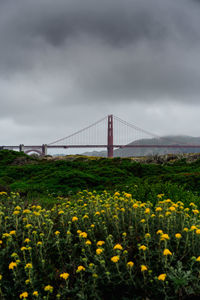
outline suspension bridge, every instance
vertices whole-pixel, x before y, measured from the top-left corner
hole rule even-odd
[[[89,148],[103,148],[107,149],[107,157],[112,158],[114,154],[114,149],[127,148],[168,148],[172,149],[177,148],[181,149],[194,148],[200,149],[200,144],[190,144],[176,141],[163,137],[161,137],[148,131],[138,127],[135,125],[125,121],[113,115],[109,115],[94,123],[72,134],[49,143],[40,145],[25,145],[23,144],[11,146],[0,146],[0,149],[16,150],[24,152],[28,154],[34,152],[42,156],[48,155],[48,149],[52,149]]]

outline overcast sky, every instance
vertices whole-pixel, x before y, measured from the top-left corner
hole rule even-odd
[[[39,143],[48,143],[56,139],[69,134],[109,114],[113,114],[152,132],[162,135],[169,134],[186,134],[200,137],[200,1],[196,0],[58,0],[0,0],[0,145]]]

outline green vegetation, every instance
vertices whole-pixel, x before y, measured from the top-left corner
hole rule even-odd
[[[175,201],[179,201],[183,197],[188,204],[191,201],[198,203],[199,199],[200,183],[200,160],[190,163],[186,163],[185,159],[179,160],[172,163],[158,164],[143,164],[130,159],[120,158],[109,159],[103,158],[91,158],[81,157],[58,160],[53,160],[41,159],[28,156],[23,153],[13,152],[15,151],[2,150],[0,153],[0,191],[8,191],[19,192],[22,196],[31,200],[41,199],[45,202],[49,201],[49,195],[58,196],[67,196],[76,194],[80,190],[86,189],[91,191],[95,190],[99,192],[106,190],[113,192],[117,190],[133,193],[138,201],[149,201],[154,202],[157,194],[164,193]],[[177,194],[177,188],[180,192]]]
[[[0,296],[2,300],[11,299],[53,299],[78,299],[83,300],[120,299],[124,300],[133,299],[139,300],[146,299],[200,299],[200,279],[199,275],[200,255],[200,226],[199,211],[194,203],[190,203],[188,207],[181,201],[175,202],[166,198],[164,194],[157,195],[155,207],[151,202],[140,202],[132,198],[131,194],[115,192],[113,195],[105,191],[101,194],[84,191],[78,193],[74,199],[60,198],[61,204],[48,209],[38,205],[29,204],[22,200],[18,194],[12,193],[8,195],[4,192],[0,192],[0,288]]]
[[[0,293],[0,299],[73,299],[120,299],[124,300],[135,299],[200,299],[200,278],[199,274],[200,254],[200,197],[199,193],[200,159],[188,164],[184,159],[162,164],[142,164],[129,159],[113,158],[115,159],[76,157],[71,157],[61,160],[33,157],[20,153],[3,150],[0,154]]]

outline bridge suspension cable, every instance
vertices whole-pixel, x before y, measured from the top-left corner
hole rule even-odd
[[[105,117],[101,119],[86,127],[83,127],[85,128],[79,130],[74,133],[67,136],[63,138],[61,138],[52,142],[46,145],[51,145],[62,142],[65,140],[69,139],[79,134],[83,133],[83,132],[88,130],[93,127],[94,127],[103,121],[107,119],[107,116],[105,116]]]
[[[156,143],[161,143],[165,142],[165,141],[169,143],[169,142],[173,144],[183,144],[187,145],[189,143],[181,142],[176,140],[170,139],[166,137],[162,137],[158,135],[146,130],[135,125],[120,118],[116,116],[113,116],[115,120],[128,127],[133,129],[138,132],[142,133],[146,135],[145,137],[140,136],[140,139],[138,139],[139,144],[140,143],[142,142],[141,139],[143,138],[147,138],[147,135],[150,138],[154,138]],[[131,142],[133,142],[132,140]],[[128,142],[127,143],[128,145]]]

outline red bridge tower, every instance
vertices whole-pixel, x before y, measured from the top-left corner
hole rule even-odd
[[[113,147],[114,149],[113,144],[113,115],[108,115],[108,129],[107,144],[107,157],[112,158],[113,156]]]

